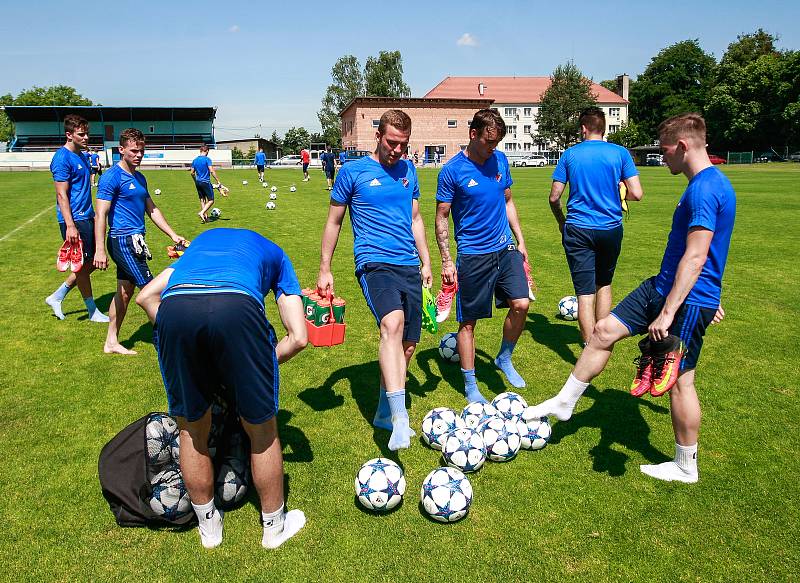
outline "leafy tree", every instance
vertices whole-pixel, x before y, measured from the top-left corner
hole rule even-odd
[[[338,146],[341,142],[341,123],[339,113],[356,97],[364,94],[364,77],[358,59],[352,55],[345,55],[337,60],[332,69],[332,83],[327,87],[325,95],[322,100],[322,106],[317,115],[321,124],[326,143]]]
[[[599,85],[611,91],[616,93],[617,89],[617,81],[616,79],[612,79],[610,80],[606,80],[600,81]]]
[[[286,133],[283,138],[283,148],[285,153],[299,153],[300,150],[309,146],[310,142],[310,134],[305,128],[301,127],[297,128],[292,126]]]
[[[247,161],[249,162],[253,160],[254,160],[257,150],[256,146],[252,144],[251,144],[245,157],[246,157]]]
[[[232,159],[234,164],[238,162],[241,164],[245,157],[245,154],[237,147],[235,145],[232,149]]]
[[[777,56],[779,53],[775,46],[778,39],[777,36],[770,34],[760,28],[753,33],[738,35],[736,41],[728,45],[727,49],[720,62],[720,67],[725,68],[729,66],[738,67],[744,66],[764,55],[770,55]]]
[[[272,142],[278,146],[282,146],[283,141],[282,140],[278,135],[276,130],[273,130],[272,135],[271,133],[270,141]]]
[[[647,144],[649,140],[642,135],[637,124],[630,119],[628,122],[623,122],[619,130],[615,132],[611,133],[607,136],[607,141],[613,143],[629,148]]]
[[[400,51],[380,51],[378,57],[368,57],[365,65],[364,76],[366,96],[393,97],[407,97],[411,95],[410,87],[403,80],[403,72],[402,57]]]
[[[578,123],[580,111],[597,103],[596,95],[592,93],[590,80],[584,77],[582,73],[573,62],[569,61],[564,65],[559,65],[552,74],[550,87],[543,94],[536,120],[540,139],[547,143],[554,143],[559,150],[564,150],[577,142],[580,138],[580,129]]]
[[[702,50],[697,39],[676,43],[662,50],[655,56],[642,74],[630,86],[630,116],[638,122],[641,131],[648,140],[656,139],[657,127],[664,119],[670,116],[691,111],[702,111],[714,76],[716,62],[713,57]]]
[[[40,87],[36,86],[21,92],[14,99],[9,93],[0,97],[0,105],[39,106],[47,105],[58,106],[85,106],[94,105],[91,100],[80,95],[74,88],[64,85],[58,85],[49,87]],[[0,141],[9,141],[14,133],[13,125],[4,112],[0,111]]]

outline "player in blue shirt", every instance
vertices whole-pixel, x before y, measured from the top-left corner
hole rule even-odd
[[[266,155],[260,147],[255,155],[254,162],[256,166],[258,174],[258,178],[259,182],[264,182],[264,174],[266,162]]]
[[[623,210],[620,194],[620,183],[626,186],[625,200],[641,200],[643,194],[637,171],[629,152],[624,147],[603,141],[606,126],[604,113],[601,108],[591,107],[582,112],[579,119],[583,141],[563,153],[554,172],[550,196],[551,209],[558,223],[578,303],[578,321],[584,344],[588,342],[595,323],[608,315],[612,304],[612,281],[623,238],[622,214]],[[560,200],[567,184],[569,184],[568,212],[565,219]]]
[[[327,181],[327,190],[332,190],[333,183],[335,175],[335,157],[331,150],[330,146],[326,144],[326,151],[321,154],[320,158]]]
[[[307,338],[300,286],[290,260],[281,248],[250,229],[220,229],[207,230],[198,236],[178,261],[164,271],[140,292],[137,302],[147,313],[154,325],[159,361],[168,398],[170,414],[176,417],[181,434],[181,469],[199,524],[201,543],[209,549],[222,543],[223,516],[214,503],[213,465],[207,444],[211,425],[211,404],[222,385],[235,396],[237,411],[251,444],[251,465],[254,484],[260,497],[263,529],[262,544],[267,548],[275,548],[297,533],[305,523],[305,516],[301,510],[284,511],[284,472],[277,422],[279,387],[278,365],[293,357],[306,346]],[[287,333],[279,342],[265,315],[264,298],[272,290],[281,319]]]
[[[135,169],[141,164],[145,149],[145,138],[141,131],[130,127],[121,133],[119,150],[121,157],[120,162],[108,170],[101,178],[97,194],[97,219],[95,227],[96,250],[94,260],[94,267],[105,270],[108,266],[108,257],[106,249],[106,227],[108,223],[108,250],[117,267],[117,288],[109,313],[110,321],[103,352],[130,355],[137,353],[121,345],[117,338],[135,287],[143,288],[153,278],[147,263],[151,256],[145,241],[144,215],[149,215],[154,224],[177,244],[183,242],[184,238],[174,232],[161,212],[154,203],[149,194],[145,177]]]
[[[430,260],[423,221],[419,211],[419,187],[416,172],[412,164],[403,158],[411,135],[411,119],[402,110],[389,110],[381,116],[376,134],[377,146],[373,154],[345,165],[341,170],[332,191],[328,217],[322,236],[321,256],[317,287],[322,294],[333,294],[335,288],[330,265],[345,213],[349,209],[353,233],[356,274],[368,305],[380,328],[379,362],[381,377],[378,408],[373,422],[375,426],[392,431],[388,446],[392,451],[409,447],[413,435],[405,406],[405,382],[408,363],[420,338],[422,315],[422,285],[431,286]]]
[[[345,163],[346,157],[346,153],[343,149],[339,154],[338,158],[340,167],[344,165]]]
[[[89,142],[89,124],[84,118],[70,113],[64,119],[66,142],[53,156],[50,167],[56,190],[56,214],[63,240],[71,245],[69,250],[64,251],[65,257],[59,257],[59,263],[77,265],[83,260],[80,269],[71,273],[58,289],[45,299],[56,317],[62,321],[65,317],[62,308],[62,302],[71,289],[77,285],[83,297],[89,316],[89,320],[95,322],[108,322],[108,317],[97,309],[94,301],[90,275],[94,268],[92,264],[95,249],[94,228],[94,212],[92,204],[89,162],[81,151]]]
[[[529,304],[528,284],[523,265],[527,258],[527,252],[511,190],[512,181],[507,158],[495,148],[505,135],[507,127],[496,109],[483,109],[475,113],[469,129],[469,143],[466,149],[456,154],[441,170],[438,180],[436,218],[436,236],[442,259],[442,287],[458,284],[457,315],[459,326],[457,344],[465,386],[465,394],[469,402],[487,402],[478,389],[475,373],[475,352],[474,329],[478,319],[491,318],[493,299],[498,307],[505,305],[509,308],[503,326],[501,347],[495,362],[513,386],[519,388],[525,387],[525,381],[516,371],[511,361],[512,353],[525,325]],[[455,265],[450,255],[449,236],[449,216],[453,213],[454,232],[457,245],[457,260]]]
[[[200,210],[198,213],[202,224],[208,221],[208,212],[214,204],[214,189],[209,178],[213,176],[218,185],[222,184],[216,173],[211,160],[208,156],[209,148],[205,143],[200,147],[200,155],[194,158],[190,167],[190,172],[194,179],[196,188],[200,202]],[[220,189],[225,197],[225,190]]]
[[[640,343],[643,354],[637,361],[637,373],[631,392],[637,396],[649,391],[654,397],[670,390],[671,416],[676,443],[674,460],[665,463],[640,466],[641,472],[661,480],[693,483],[698,480],[697,449],[701,412],[695,385],[695,371],[707,326],[722,320],[721,285],[736,213],[736,197],[730,182],[709,160],[706,150],[706,125],[700,114],[690,113],[669,118],[659,126],[659,138],[665,162],[673,175],[683,173],[689,180],[688,187],[678,201],[659,274],[645,281],[618,304],[607,317],[597,322],[589,342],[564,386],[556,396],[535,407],[534,415],[554,415],[562,422],[570,418],[576,403],[590,382],[604,370],[616,342],[631,335],[648,334]]]
[[[100,156],[97,147],[88,154],[88,158],[90,163],[91,171],[92,187],[97,187],[97,181],[102,174]]]

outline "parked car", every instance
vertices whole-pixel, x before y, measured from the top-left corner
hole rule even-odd
[[[726,164],[727,160],[726,159],[722,157],[717,155],[709,154],[709,160],[715,165],[722,164]]]
[[[545,157],[540,155],[530,155],[523,158],[516,159],[512,161],[512,166],[517,167],[537,166],[542,167],[546,165],[547,161]]]
[[[345,150],[345,158],[344,163],[345,163],[357,160],[370,155],[371,152],[364,150]]]
[[[286,155],[274,161],[273,165],[279,165],[277,166],[288,165],[296,165],[298,166],[302,164],[302,159],[300,155]]]
[[[646,166],[663,166],[663,155],[656,153],[648,153],[646,156],[646,160],[645,162]]]
[[[789,155],[788,158],[789,161],[800,162],[800,151],[796,152]]]
[[[754,162],[758,163],[775,162],[781,162],[786,160],[774,152],[770,151],[766,151],[759,154],[754,157]]]

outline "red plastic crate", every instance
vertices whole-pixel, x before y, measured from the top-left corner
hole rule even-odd
[[[312,345],[316,347],[327,347],[344,343],[345,335],[346,324],[332,323],[322,326],[316,326],[310,321],[306,319],[306,325],[308,334],[308,338]]]

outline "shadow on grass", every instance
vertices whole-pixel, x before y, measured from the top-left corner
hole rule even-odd
[[[536,313],[529,313],[526,328],[534,341],[550,349],[566,362],[573,365],[577,362],[577,355],[570,346],[576,346],[579,352],[582,341],[579,329],[573,325],[553,321],[545,315]]]
[[[667,414],[670,410],[645,398],[635,398],[626,391],[610,388],[600,391],[591,385],[583,395],[594,401],[591,407],[575,415],[568,422],[560,422],[554,425],[550,444],[556,444],[586,427],[600,429],[600,442],[592,448],[589,453],[593,459],[593,470],[597,472],[606,472],[611,476],[622,476],[625,472],[625,464],[630,456],[611,448],[616,444],[626,449],[638,452],[651,463],[660,463],[671,459],[651,445],[649,440],[650,428],[642,416],[641,407],[646,407],[657,413]]]
[[[435,389],[442,379],[459,394],[464,395],[464,381],[459,364],[446,361],[439,355],[438,348],[432,348],[419,352],[416,356],[417,364],[425,374],[427,379],[423,385],[418,385],[419,395],[424,396]],[[495,395],[505,391],[505,382],[494,363],[494,358],[485,352],[476,348],[476,358],[475,363],[476,377],[479,383],[485,383]],[[433,372],[431,366],[432,360],[440,363],[439,369],[443,377],[440,377]],[[494,395],[483,395],[490,400]]]

